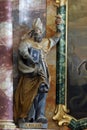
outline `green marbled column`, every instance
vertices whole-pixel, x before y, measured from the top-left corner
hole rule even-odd
[[[57,47],[57,57],[56,55],[57,59],[56,62],[57,60],[56,66],[57,70],[56,68],[56,75],[57,79],[56,84],[56,104],[65,104],[65,65],[66,57],[65,59],[66,45],[66,5],[63,6],[60,6],[57,10],[57,14],[60,14],[61,15],[63,20],[62,24],[61,24],[57,26],[57,30],[60,29],[61,31],[61,37],[60,42],[57,46],[56,49]]]
[[[83,130],[87,128],[87,118],[83,118],[85,119],[75,120],[73,118],[68,126],[70,128],[72,129],[70,130]]]

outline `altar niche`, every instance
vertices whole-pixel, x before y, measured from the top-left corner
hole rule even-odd
[[[13,2],[14,4],[13,11],[14,33],[14,37],[13,35],[14,41],[14,49],[13,53],[14,69],[14,93],[15,91],[20,78],[20,75],[18,71],[18,66],[17,62],[18,54],[18,48],[20,41],[21,40],[27,36],[29,32],[30,29],[31,31],[33,21],[37,18],[40,18],[43,23],[44,29],[44,37],[51,37],[55,34],[56,30],[55,21],[56,9],[54,5],[55,1],[51,1],[47,0],[43,1],[43,0],[38,1],[32,0],[34,1],[27,0],[25,4],[25,1],[23,0],[19,0],[21,1],[15,2],[17,3]],[[47,126],[48,125],[48,129],[49,128],[56,128],[58,127],[52,119],[54,112],[55,108],[56,86],[55,84],[56,80],[56,48],[53,48],[51,52],[52,53],[48,55],[47,59],[50,72],[52,76],[51,83],[51,87],[47,100],[46,109],[46,113],[48,121],[48,124],[46,124],[47,125],[38,124],[35,125],[34,123],[33,126],[30,122],[30,124],[26,123],[27,124],[22,124],[21,128],[22,127],[23,129],[26,125],[27,128],[32,127],[36,128],[34,127],[42,128],[47,128]],[[50,109],[50,105],[52,108],[51,112]],[[47,35],[46,32],[46,27],[47,29]],[[47,8],[49,9],[47,12]],[[49,114],[49,113],[50,110],[50,116]],[[54,96],[51,96],[52,95]]]

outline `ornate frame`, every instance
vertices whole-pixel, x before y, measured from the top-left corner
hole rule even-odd
[[[70,0],[55,0],[56,4],[55,5],[57,8],[57,15],[58,13],[62,16],[63,22],[62,24],[57,26],[57,31],[60,27],[62,34],[59,47],[58,45],[57,48],[57,59],[58,59],[56,64],[57,70],[56,68],[57,76],[56,74],[57,79],[56,86],[56,107],[55,114],[53,118],[53,120],[57,121],[57,122],[59,126],[63,126],[65,125],[72,129],[73,130],[79,130],[87,128],[87,118],[85,118],[78,120],[67,113],[69,113],[69,111],[67,108],[67,34],[68,14],[68,1]],[[12,21],[11,16],[12,10],[9,10],[9,8],[12,8],[11,3],[11,1],[15,1],[13,0],[1,0],[1,11],[3,11],[5,6],[6,6],[6,11],[1,14],[5,17],[1,17],[1,21],[2,23],[0,23],[1,24],[2,33],[5,34],[6,34],[5,42],[6,44],[4,45],[2,41],[1,44],[2,42],[1,48],[2,50],[1,55],[2,57],[2,51],[3,53],[6,48],[5,54],[6,58],[8,58],[9,59],[6,64],[7,69],[2,67],[4,62],[5,65],[4,60],[1,64],[2,66],[1,68],[3,73],[1,73],[1,81],[3,77],[2,74],[5,74],[6,71],[6,74],[4,78],[5,78],[5,80],[1,82],[1,89],[5,87],[6,87],[7,91],[11,90],[8,94],[8,98],[6,94],[5,95],[5,90],[1,91],[1,94],[4,98],[4,102],[2,99],[2,104],[1,109],[4,110],[3,108],[7,106],[6,112],[3,112],[2,116],[0,120],[0,128],[2,129],[6,128],[7,130],[10,126],[10,128],[15,129],[15,126],[13,122],[13,116],[12,112],[13,108],[13,104],[12,100],[13,100],[12,96],[13,92],[13,81],[11,81],[12,77],[12,56],[11,58],[12,52]],[[11,98],[11,102],[9,102],[9,97]],[[7,117],[4,116],[4,113],[8,114],[6,115]],[[5,38],[3,34],[1,38]],[[9,16],[6,12],[8,10]],[[10,47],[10,50],[8,50],[8,47]],[[10,79],[6,79],[8,76],[9,78]],[[8,80],[9,82],[10,85],[8,85]],[[5,13],[7,14],[3,15],[3,13]],[[9,69],[11,71],[8,73]],[[9,33],[4,33],[4,32],[8,32]],[[10,39],[10,43],[9,41],[8,39]],[[4,21],[6,23],[3,23]],[[8,53],[9,55],[9,56],[7,55]],[[11,43],[10,45],[8,44]],[[5,100],[5,105],[4,103]],[[8,5],[8,8],[7,7]]]
[[[57,29],[60,28],[62,33],[61,40],[60,39],[60,44],[61,45],[57,46],[57,60],[58,58],[57,67],[57,72],[56,70],[57,74],[56,91],[56,105],[57,103],[56,107],[55,114],[53,118],[53,120],[56,120],[59,126],[63,126],[65,125],[72,129],[72,130],[76,130],[83,129],[87,128],[87,118],[85,118],[79,119],[79,120],[68,114],[69,112],[68,108],[67,107],[67,38],[68,30],[67,32],[68,28],[67,26],[68,24],[68,4],[69,0],[56,0],[57,14],[60,14],[63,20],[63,23],[61,25],[57,26]]]

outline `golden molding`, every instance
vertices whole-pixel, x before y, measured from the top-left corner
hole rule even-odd
[[[57,6],[60,5],[61,6],[66,5],[67,0],[56,0],[56,4]]]
[[[67,0],[60,0],[60,6],[66,5]]]
[[[60,0],[56,0],[56,3],[59,4],[60,2]]]
[[[56,0],[54,6],[59,7],[60,5],[60,0]]]
[[[77,120],[75,118],[67,114],[68,112],[69,114],[69,110],[67,110],[66,106],[61,104],[60,104],[56,106],[55,114],[53,118],[53,120],[57,121],[58,125],[61,126],[70,124],[70,123],[72,119]]]

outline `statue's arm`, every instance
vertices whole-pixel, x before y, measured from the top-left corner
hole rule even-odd
[[[23,42],[21,42],[18,49],[19,56],[21,56],[24,60],[28,60],[31,64],[34,64],[34,62],[30,54],[29,49],[30,51],[30,47],[29,43]]]
[[[58,44],[60,39],[61,33],[60,29],[53,37],[49,38],[51,46],[51,48],[57,44],[57,42]]]
[[[20,43],[18,50],[19,54],[18,65],[19,71],[23,73],[27,73],[30,74],[28,73],[35,75],[33,74],[37,74],[41,73],[40,70],[39,66],[35,63],[30,53],[31,49],[31,45],[30,47],[29,42],[28,44],[24,42],[22,43]]]
[[[59,44],[59,42],[61,35],[61,31],[62,30],[58,29],[56,34],[52,37],[50,39],[51,43],[51,47],[55,46],[58,42]],[[63,23],[63,21],[61,15],[57,15],[56,18],[55,22],[57,26],[58,26]]]

